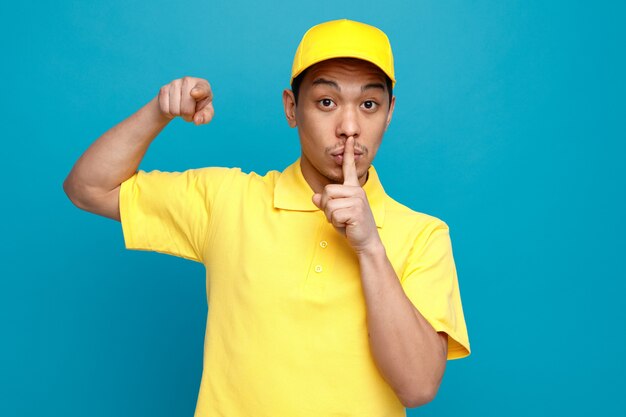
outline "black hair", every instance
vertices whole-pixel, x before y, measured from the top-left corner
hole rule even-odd
[[[299,90],[303,79],[308,69],[306,69],[293,79],[291,86],[292,91],[294,95],[295,104],[297,105],[298,101],[299,94]],[[393,95],[393,84],[391,79],[385,74],[385,81],[389,96],[389,105],[390,107]]]

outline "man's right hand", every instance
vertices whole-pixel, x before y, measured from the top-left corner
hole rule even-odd
[[[88,148],[76,163],[64,183],[64,190],[75,205],[90,212],[120,221],[119,202],[119,193],[121,184],[135,173],[146,151],[153,140],[172,119],[178,116],[189,122],[193,121],[197,125],[210,123],[214,113],[212,102],[213,96],[209,83],[202,78],[185,77],[173,81],[161,88],[157,96],[131,116],[106,132]]]
[[[188,122],[192,121],[197,125],[209,123],[214,115],[214,110],[212,102],[213,96],[211,88],[208,82],[204,79],[192,77],[185,77],[173,81],[161,88],[157,97],[160,111],[163,116],[169,119],[179,116]]]

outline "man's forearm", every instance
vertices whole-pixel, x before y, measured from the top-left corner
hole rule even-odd
[[[382,243],[371,251],[358,253],[362,283],[367,309],[367,318],[370,347],[376,363],[382,375],[394,390],[403,404],[408,407],[414,407],[427,403],[433,399],[439,387],[446,365],[447,347],[443,342],[445,337],[438,334],[413,305],[404,292],[395,272],[386,255]]]

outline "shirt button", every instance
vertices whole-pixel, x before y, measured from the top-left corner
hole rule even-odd
[[[326,248],[328,246],[328,242],[326,241],[322,241],[321,240],[320,245],[322,248]]]
[[[316,265],[314,269],[315,271],[315,272],[319,273],[322,272],[323,269],[321,265]]]

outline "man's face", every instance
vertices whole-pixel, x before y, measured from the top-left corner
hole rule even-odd
[[[366,182],[368,170],[379,148],[384,133],[391,119],[395,101],[395,96],[390,104],[385,75],[379,68],[365,61],[354,59],[333,59],[316,64],[308,69],[301,83],[297,106],[291,90],[285,90],[283,97],[286,113],[290,126],[298,128],[302,151],[301,166],[304,177],[315,192],[319,192],[328,183],[343,183],[343,173],[342,168],[344,145],[347,138],[351,136],[355,139],[355,161],[357,173],[361,186]]]

